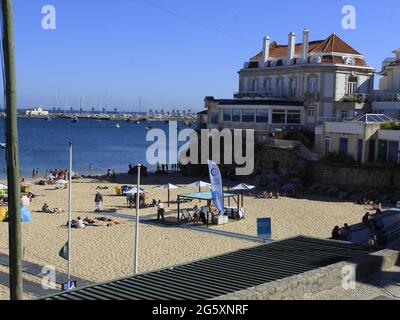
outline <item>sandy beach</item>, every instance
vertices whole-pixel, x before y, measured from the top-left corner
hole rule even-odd
[[[232,221],[227,225],[210,227],[214,229],[256,236],[256,219],[260,217],[268,217],[272,218],[274,240],[301,234],[325,238],[329,237],[332,229],[336,224],[342,225],[346,222],[350,224],[359,223],[365,211],[365,207],[346,202],[341,202],[331,198],[290,199],[286,198],[271,200],[245,197],[246,220]],[[134,222],[124,219],[114,218],[120,225],[92,227],[80,230],[74,229],[72,246],[73,254],[72,271],[74,276],[93,281],[103,281],[133,274],[134,236]],[[146,272],[257,245],[255,242],[195,231],[184,228],[146,223],[140,225],[140,272]],[[52,186],[40,186],[32,184],[30,189],[37,197],[31,204],[33,222],[23,224],[23,236],[24,260],[41,265],[52,265],[59,271],[66,272],[67,264],[58,254],[67,239],[67,218],[68,190],[57,190]],[[128,217],[134,216],[134,210],[126,207],[126,198],[116,196],[115,186],[127,183],[134,184],[135,177],[122,176],[118,178],[118,182],[101,182],[94,180],[79,180],[73,183],[73,216],[93,219],[103,215],[94,213],[94,199],[97,186],[109,188],[101,191],[104,199],[103,211],[117,210],[118,214]],[[143,179],[143,186],[149,193],[148,198],[167,201],[167,191],[160,189],[154,189],[157,185],[171,182],[180,185],[187,184],[197,179],[177,177],[160,177],[150,176]],[[0,252],[8,255],[8,224],[0,223]],[[52,208],[57,207],[64,209],[64,213],[55,215],[38,212],[45,202]],[[151,218],[156,217],[156,208],[141,209],[141,216]],[[183,188],[171,191],[171,199],[176,200],[177,195],[197,191]],[[175,218],[177,205],[173,203],[167,210],[167,215],[170,219]],[[4,283],[0,283],[0,299],[8,299],[8,293]],[[190,208],[199,202],[193,202],[185,205]],[[1,268],[0,273],[7,274],[7,268]]]

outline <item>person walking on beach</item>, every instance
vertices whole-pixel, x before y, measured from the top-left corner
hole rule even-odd
[[[164,214],[165,216],[165,211],[163,203],[162,203],[160,199],[158,202],[157,209],[158,207],[157,214],[157,220],[160,220],[160,216],[163,222],[165,221]]]
[[[99,193],[101,192],[97,192],[95,198],[95,203],[96,207],[95,208],[95,212],[100,212],[101,210],[101,206],[103,202],[103,198],[101,194]]]

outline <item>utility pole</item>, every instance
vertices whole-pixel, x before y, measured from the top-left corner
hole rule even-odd
[[[10,261],[9,265],[10,279],[10,296],[12,300],[23,300],[22,261],[22,246],[21,223],[20,196],[19,165],[17,118],[16,87],[15,59],[14,52],[14,36],[12,6],[12,0],[2,0],[3,36],[3,52],[4,56],[5,84],[4,84],[6,100],[6,134],[7,154],[6,158],[7,166],[8,190],[9,234],[9,255]]]

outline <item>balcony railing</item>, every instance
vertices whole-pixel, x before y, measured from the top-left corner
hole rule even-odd
[[[286,94],[277,95],[270,92],[260,91],[256,91],[258,92],[238,92],[234,94],[234,98],[237,99],[250,99],[254,100],[258,99],[269,100],[295,100],[293,101],[299,100],[299,97]]]
[[[373,102],[400,102],[400,93],[396,93],[382,92],[376,91],[378,92],[374,92],[371,99]]]

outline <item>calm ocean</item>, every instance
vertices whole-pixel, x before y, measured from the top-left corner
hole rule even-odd
[[[146,151],[151,142],[146,142],[147,126],[163,129],[168,133],[168,124],[161,122],[143,122],[139,124],[135,122],[119,122],[120,128],[116,128],[117,122],[111,121],[81,120],[76,124],[67,119],[54,119],[48,123],[43,119],[18,118],[19,140],[21,175],[25,177],[30,177],[34,168],[39,168],[42,177],[46,169],[68,168],[68,145],[71,140],[74,146],[74,153],[73,168],[81,174],[88,174],[90,164],[93,164],[96,173],[106,174],[107,169],[113,169],[120,173],[128,172],[129,163],[141,163],[149,167],[149,171],[155,169],[146,162]],[[5,149],[0,149],[0,165],[2,178],[6,177]],[[5,120],[0,118],[0,142],[5,142]],[[179,123],[178,127],[182,129],[188,127],[183,123]]]

